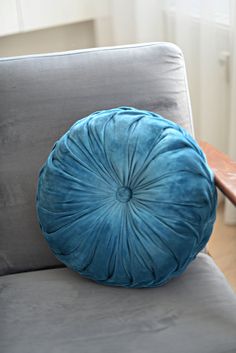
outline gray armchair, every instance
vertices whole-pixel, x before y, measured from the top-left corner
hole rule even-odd
[[[162,287],[151,289],[131,289],[107,287],[83,278],[61,265],[50,252],[37,224],[35,209],[35,191],[39,170],[55,141],[77,120],[96,110],[126,105],[154,111],[180,124],[193,134],[191,110],[184,61],[181,51],[175,45],[164,43],[152,43],[139,45],[0,59],[0,196],[0,306],[0,353],[114,353],[118,352],[137,353],[236,353],[236,296],[211,258],[204,252],[200,253],[184,274]]]

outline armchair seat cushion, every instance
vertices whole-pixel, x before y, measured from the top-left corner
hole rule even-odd
[[[38,271],[0,277],[0,353],[40,353],[44,352],[59,353],[118,353],[122,352],[131,353],[171,353],[232,353],[236,352],[236,302],[235,295],[222,274],[208,255],[201,253],[190,265],[186,272],[162,287],[141,289],[117,288],[96,284],[74,272],[66,268]]]
[[[37,198],[37,207],[41,228],[52,250],[59,260],[84,276],[105,284],[129,287],[153,287],[161,285],[182,273],[207,242],[211,234],[216,212],[216,191],[212,173],[208,167],[205,157],[194,139],[181,127],[153,112],[129,107],[122,107],[97,112],[77,122],[57,141],[40,174]]]

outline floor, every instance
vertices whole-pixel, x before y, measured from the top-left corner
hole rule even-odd
[[[228,226],[224,224],[223,219],[223,208],[222,206],[218,209],[217,220],[214,229],[213,233],[207,247],[208,251],[224,274],[236,292],[236,226]]]

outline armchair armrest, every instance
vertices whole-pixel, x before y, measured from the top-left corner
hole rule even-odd
[[[198,141],[199,144],[206,156],[209,165],[214,173],[216,186],[220,189],[231,202],[236,206],[236,163],[232,160],[226,155],[215,148],[209,144],[203,141]]]

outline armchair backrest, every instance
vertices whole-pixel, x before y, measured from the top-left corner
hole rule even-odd
[[[169,43],[151,43],[139,45],[84,50],[70,52],[7,58],[0,59],[0,202],[0,274],[5,274],[59,266],[58,262],[50,252],[44,240],[37,222],[35,208],[35,192],[39,170],[56,140],[77,120],[95,111],[120,106],[131,106],[156,112],[180,124],[193,134],[191,112],[184,60],[179,48]]]

